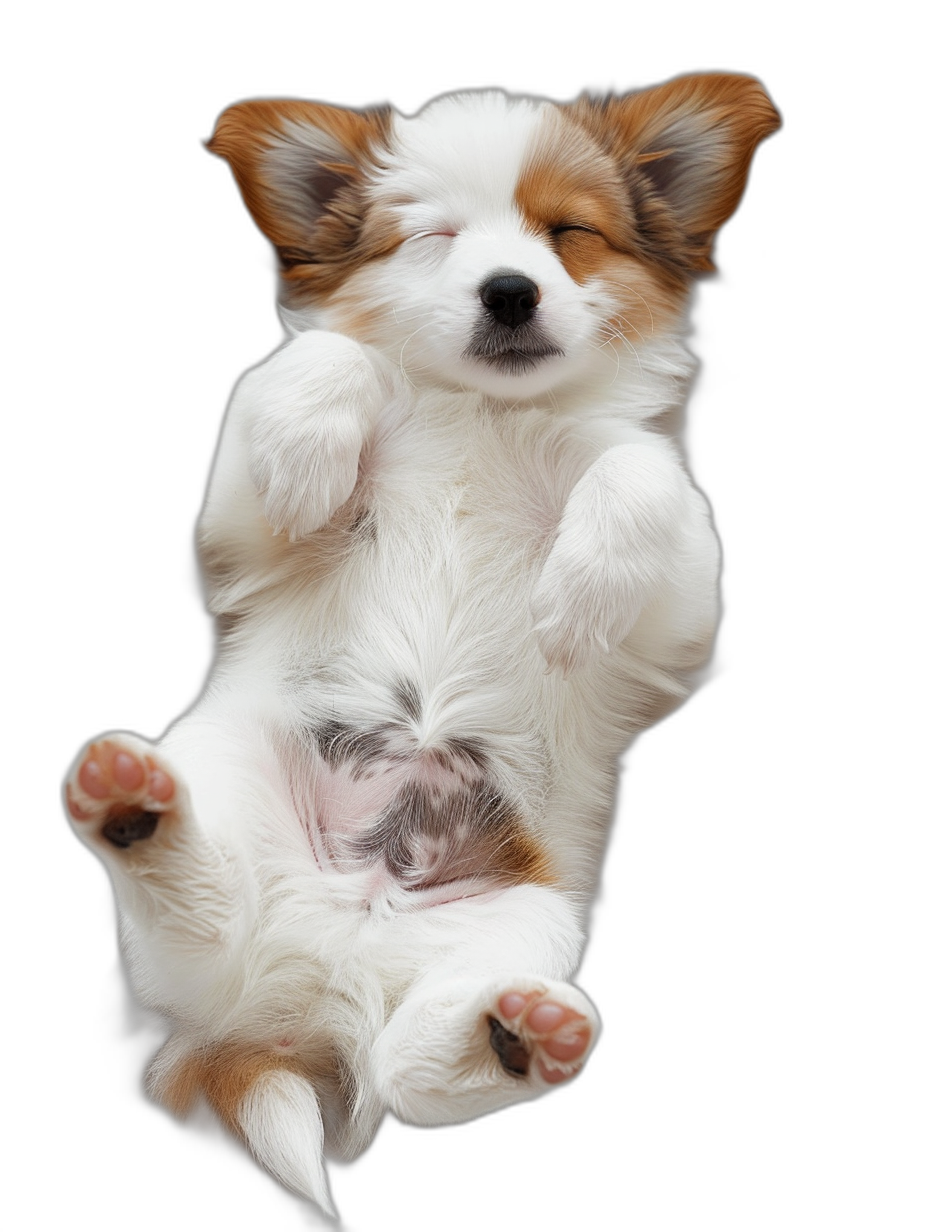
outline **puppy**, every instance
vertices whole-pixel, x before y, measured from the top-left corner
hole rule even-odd
[[[202,1095],[277,1178],[331,1213],[322,1147],[348,1157],[366,1147],[386,1109],[415,1124],[453,1123],[544,1092],[579,1072],[599,1031],[594,1006],[572,983],[613,805],[618,756],[635,734],[682,699],[715,634],[719,554],[707,507],[660,420],[681,402],[692,366],[682,340],[689,285],[711,265],[713,237],[740,200],[754,148],[780,121],[756,80],[723,74],[685,77],[645,92],[559,104],[490,91],[442,96],[414,117],[292,101],[244,102],[223,113],[208,148],[229,161],[248,208],[279,254],[282,315],[292,339],[241,379],[230,405],[199,529],[201,557],[221,641],[203,698],[156,745],[125,733],[101,736],[80,753],[65,788],[73,828],[104,860],[116,888],[127,960],[138,996],[170,1017],[175,1031],[151,1067],[150,1090],[180,1114]]]

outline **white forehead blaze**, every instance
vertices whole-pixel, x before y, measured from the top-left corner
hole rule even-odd
[[[536,136],[553,110],[552,105],[528,100],[512,100],[497,91],[444,97],[435,101],[415,118],[397,117],[391,151],[387,154],[381,183],[404,230],[408,233],[434,228],[479,229],[483,223],[498,223],[503,215],[516,220],[515,190]]]

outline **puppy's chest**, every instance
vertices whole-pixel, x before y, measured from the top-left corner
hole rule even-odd
[[[313,674],[288,694],[299,703],[300,750],[291,752],[294,797],[320,864],[344,871],[368,870],[403,890],[441,891],[455,883],[487,886],[548,879],[549,870],[524,809],[544,777],[545,737],[528,717],[537,711],[539,666],[529,607],[533,581],[547,553],[572,484],[591,452],[542,411],[493,415],[484,408],[419,402],[387,408],[365,448],[348,521],[360,528],[357,550],[331,578],[339,601],[338,641],[324,659],[324,688]],[[514,790],[508,765],[515,759],[527,781]],[[371,630],[376,629],[376,652],[371,653]]]
[[[464,555],[500,550],[500,539],[516,552],[549,545],[572,486],[598,450],[580,438],[570,424],[558,421],[550,412],[529,408],[520,411],[489,407],[471,398],[448,395],[445,399],[430,397],[394,403],[384,410],[362,454],[357,495],[360,503],[401,527],[414,528],[420,516],[456,539],[456,551]]]
[[[487,705],[481,691],[487,686],[527,706],[537,690],[537,643],[532,633],[531,596],[574,484],[599,451],[571,425],[537,409],[496,413],[477,403],[418,400],[387,407],[364,446],[355,491],[329,525],[306,542],[292,544],[282,601],[263,615],[262,630],[272,625],[281,678],[302,715],[315,708],[317,671],[325,669],[336,718],[354,722],[355,699],[346,700],[338,680],[347,676],[380,681],[388,691],[410,679],[424,694],[466,699],[500,730],[520,730],[525,719]]]

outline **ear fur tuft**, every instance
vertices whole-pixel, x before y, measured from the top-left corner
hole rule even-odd
[[[355,191],[364,171],[376,165],[378,150],[389,143],[390,114],[387,108],[358,111],[298,100],[247,101],[231,106],[220,117],[206,148],[229,161],[245,201],[258,226],[276,247],[284,267],[312,259],[312,236],[330,210],[342,215],[339,206]]]
[[[657,87],[620,97],[584,98],[567,108],[572,117],[595,135],[619,163],[633,190],[644,246],[649,256],[682,275],[713,269],[711,253],[715,233],[736,209],[744,189],[752,156],[758,143],[779,128],[781,118],[758,81],[752,78],[733,74],[714,73],[685,76]]]

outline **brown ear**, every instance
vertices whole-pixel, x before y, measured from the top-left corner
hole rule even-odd
[[[576,118],[595,128],[601,140],[609,131],[611,150],[617,156],[632,188],[646,246],[660,250],[651,254],[687,271],[712,270],[711,249],[715,233],[734,211],[743,192],[756,144],[780,127],[780,117],[759,82],[752,78],[729,74],[703,74],[683,77],[654,88],[619,98],[580,101]]]
[[[312,236],[321,220],[328,214],[330,224],[337,223],[349,199],[357,193],[364,171],[377,163],[378,151],[387,145],[391,120],[387,108],[360,112],[314,103],[292,100],[248,101],[232,106],[221,115],[207,149],[229,160],[245,201],[258,226],[276,247],[285,267],[312,259]]]

